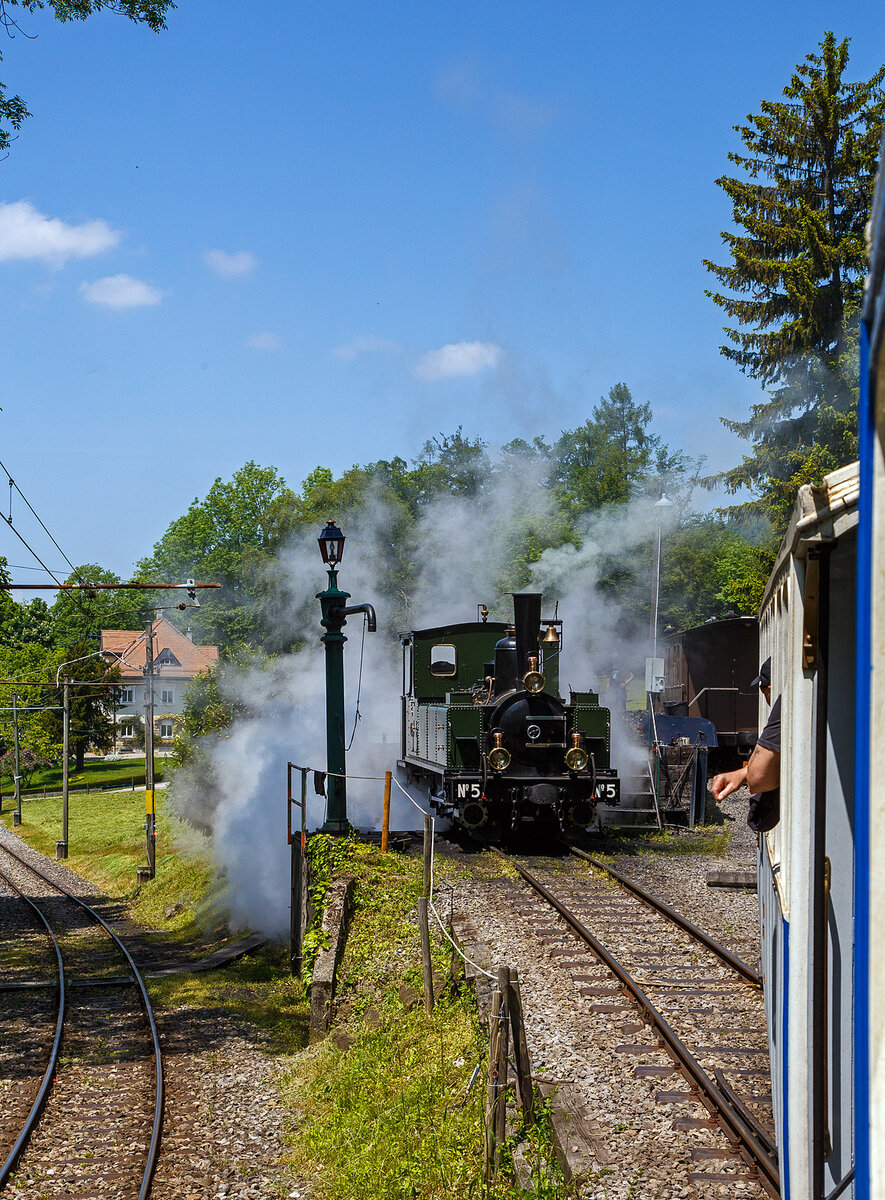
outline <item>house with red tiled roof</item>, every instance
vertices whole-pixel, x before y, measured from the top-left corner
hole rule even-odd
[[[187,684],[198,673],[214,666],[218,659],[218,646],[198,646],[191,641],[190,630],[183,634],[166,617],[158,617],[153,624],[154,692],[155,739],[160,743],[171,741],[183,704]],[[146,637],[145,630],[102,630],[100,646],[102,655],[108,663],[118,666],[122,678],[116,708],[116,718],[123,748],[134,733],[133,718],[136,714],[144,719],[145,691]]]

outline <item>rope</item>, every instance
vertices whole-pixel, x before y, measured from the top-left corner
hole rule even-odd
[[[360,707],[359,709],[364,656],[365,637],[368,619],[368,614],[363,613],[364,618],[363,622],[359,671],[354,721],[351,737],[345,749],[346,753],[351,749],[355,736],[358,722],[361,718]]]
[[[433,901],[434,883],[435,839],[435,831],[436,819],[434,815],[421,807],[396,779],[392,780],[415,808],[425,816],[429,816],[431,821],[430,879],[430,895],[428,899],[428,909],[433,915],[443,935],[463,960],[481,974],[494,981],[497,977],[467,957],[448,932],[440,915]]]

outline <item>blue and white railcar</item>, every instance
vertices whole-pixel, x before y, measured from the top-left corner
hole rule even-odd
[[[856,773],[855,1020],[854,1084],[856,1138],[855,1151],[856,1197],[860,1200],[885,1200],[885,449],[885,196],[885,178],[881,169],[870,223],[871,261],[862,324],[859,426],[861,495],[858,564]],[[885,162],[885,137],[879,163]]]
[[[772,697],[782,696],[781,819],[761,844],[760,891],[763,966],[770,1040],[774,1111],[784,1200],[823,1200],[844,1183],[843,1195],[852,1196],[853,1128],[853,1023],[855,596],[858,512],[858,468],[856,463],[828,475],[821,487],[802,487],[760,610],[760,658],[772,658]],[[760,729],[767,718],[760,711]]]
[[[762,841],[760,852],[760,902],[774,1105],[784,1200],[885,1200],[885,179],[880,175],[871,222],[871,264],[862,323],[859,423],[860,463],[830,474],[821,488],[802,488],[760,612],[760,659],[772,656],[772,695],[782,695],[781,821]]]

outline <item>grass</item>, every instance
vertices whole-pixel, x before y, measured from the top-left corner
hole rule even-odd
[[[135,869],[146,862],[145,837],[145,803],[143,790],[132,792],[96,792],[89,795],[77,794],[69,799],[68,866],[108,896],[126,903],[137,923],[173,933],[182,939],[201,937],[205,930],[217,936],[220,920],[214,905],[213,871],[208,846],[204,839],[169,810],[162,792],[157,793],[157,851],[155,880],[138,890]],[[51,858],[55,858],[56,842],[62,838],[62,805],[57,797],[27,799],[22,808],[22,824],[16,830],[29,844]],[[4,811],[0,819],[12,828],[12,811]],[[165,909],[181,904],[181,910],[167,919]]]
[[[719,824],[675,831],[666,830],[659,832],[632,832],[629,826],[606,829],[604,843],[597,852],[597,857],[604,858],[624,854],[638,854],[707,855],[718,858],[726,853],[732,830]]]
[[[361,1022],[348,1026],[354,1042],[345,1053],[328,1040],[302,1055],[287,1075],[285,1095],[295,1111],[299,1126],[292,1150],[293,1165],[304,1175],[320,1176],[324,1200],[353,1200],[370,1195],[381,1200],[475,1196],[481,1171],[481,1122],[483,1090],[479,1079],[468,1095],[470,1077],[481,1056],[481,1040],[472,1005],[460,998],[442,1000],[429,1018],[421,1006],[407,1013],[392,1000],[382,1008],[380,1028]]]
[[[189,1023],[212,1024],[216,1016],[223,1015],[247,1022],[253,1027],[265,1049],[275,1054],[291,1055],[303,1050],[307,1043],[310,1008],[309,997],[299,980],[289,973],[287,948],[271,944],[229,966],[215,971],[175,976],[149,981],[151,1000],[167,1010],[190,1009]]]
[[[82,771],[72,771],[69,775],[69,786],[80,788],[88,784],[90,788],[127,787],[134,778],[136,788],[144,783],[144,759],[137,758],[126,761],[112,762],[101,760],[86,762]],[[23,792],[46,788],[60,790],[62,785],[62,766],[35,771],[26,782],[22,783]],[[11,796],[14,789],[12,774],[0,776],[0,784],[4,797]],[[164,781],[164,759],[155,757],[155,782]]]

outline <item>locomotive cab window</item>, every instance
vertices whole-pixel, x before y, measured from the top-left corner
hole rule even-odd
[[[430,673],[436,677],[451,677],[457,675],[457,663],[456,650],[453,645],[443,644],[432,647],[430,655]]]

